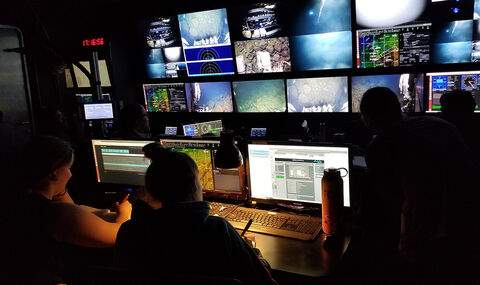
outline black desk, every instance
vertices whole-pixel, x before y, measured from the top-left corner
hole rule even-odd
[[[255,236],[256,246],[260,249],[263,256],[270,264],[273,270],[285,273],[309,277],[314,278],[325,277],[331,274],[343,257],[350,243],[350,237],[345,237],[340,240],[339,245],[332,249],[327,251],[323,246],[323,237],[321,234],[315,241],[303,241],[279,237],[256,233],[248,233]]]

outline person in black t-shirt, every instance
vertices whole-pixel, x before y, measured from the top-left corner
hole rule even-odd
[[[207,202],[202,201],[202,194],[197,165],[188,155],[163,148],[158,144],[150,144],[144,147],[145,156],[152,160],[146,174],[144,192],[139,194],[139,198],[147,205],[148,209],[143,209],[141,214],[134,213],[131,220],[122,225],[117,236],[116,249],[116,264],[121,268],[141,276],[148,276],[158,281],[179,277],[203,276],[217,278],[233,278],[241,281],[245,284],[276,284],[269,272],[261,262],[253,250],[227,221],[219,217],[209,216],[209,206]]]

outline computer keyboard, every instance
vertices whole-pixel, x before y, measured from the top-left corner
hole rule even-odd
[[[249,229],[249,231],[284,237],[305,240],[314,240],[321,230],[321,219],[316,217],[303,216],[290,214],[280,213],[242,207],[236,207],[225,217],[236,229],[243,229],[246,225],[249,219],[253,219],[253,223]]]
[[[209,202],[210,208],[210,212],[209,214],[213,216],[218,216],[224,218],[238,207],[237,205],[228,204],[216,202]]]

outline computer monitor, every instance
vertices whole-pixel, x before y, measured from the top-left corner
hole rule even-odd
[[[291,71],[291,57],[289,40],[286,27],[288,26],[285,20],[288,12],[283,2],[264,2],[235,7],[235,13],[231,13],[231,28],[234,41],[237,70],[239,74],[260,73],[285,72]]]
[[[194,83],[185,83],[185,91],[187,95],[187,100],[189,103],[189,109],[193,112],[233,112],[233,103],[231,86],[231,82],[194,82]]]
[[[146,67],[147,77],[151,79],[156,78],[174,78],[186,76],[186,66],[180,36],[177,17],[159,17],[152,19],[146,23],[144,36],[146,51]]]
[[[145,145],[154,142],[152,141],[113,140],[92,140],[93,151],[97,178],[97,182],[113,184],[134,185],[144,185],[145,172],[150,164],[150,160],[144,156],[142,149]]]
[[[231,45],[230,35],[226,9],[214,9],[216,10],[203,11],[178,15],[178,19],[183,50],[189,76],[219,75],[234,74],[234,63]]]
[[[215,167],[214,156],[221,142],[214,140],[199,140],[177,139],[161,139],[160,141],[163,146],[171,148],[176,151],[184,153],[190,156],[196,163],[199,170],[199,175],[204,195],[212,197],[235,197],[239,198],[245,196],[244,177],[244,172],[243,167],[236,169],[219,169]]]
[[[148,112],[188,112],[187,103],[187,99],[185,95],[185,89],[183,83],[164,83],[160,84],[144,84],[143,87],[145,103]]]
[[[427,109],[428,112],[441,111],[440,98],[446,92],[456,90],[462,90],[471,92],[474,99],[477,105],[475,112],[480,112],[480,71],[462,71],[458,72],[429,73],[427,75],[429,82],[428,100]]]
[[[383,75],[361,76],[356,76],[352,77],[352,112],[360,112],[360,106],[361,100],[365,92],[370,89],[376,87],[386,87],[392,90],[397,96],[401,106],[402,111],[406,113],[421,112],[425,112],[424,95],[424,74],[416,74],[413,73],[409,74],[395,74]]]
[[[322,203],[322,187],[321,182],[325,168],[346,168],[349,172],[349,151],[347,147],[318,146],[294,145],[284,145],[248,144],[249,168],[249,174],[251,197],[257,201],[278,203],[282,202],[303,203],[317,205]],[[343,179],[343,188],[344,207],[350,207],[350,179],[348,173]]]
[[[237,111],[241,113],[256,112],[286,112],[285,84],[283,79],[276,79],[274,80],[239,81],[233,83],[233,90],[236,103]]]
[[[317,70],[340,69],[350,68],[353,66],[352,57],[352,49],[351,0],[296,0],[290,2],[287,12],[287,17],[289,20],[288,27],[290,31],[290,44],[292,63],[292,70],[296,71]]]
[[[184,133],[185,136],[196,137],[208,134],[212,134],[215,136],[220,136],[220,134],[223,129],[222,121],[220,120],[215,120],[217,121],[213,121],[191,124],[187,125],[183,125],[183,129]]]
[[[113,119],[114,117],[113,112],[113,108],[112,103],[100,103],[96,104],[84,104],[84,110],[85,120],[94,120]]]
[[[251,128],[250,137],[255,138],[265,138],[267,135],[267,128]]]
[[[311,78],[289,79],[287,81],[287,92],[288,112],[316,112],[320,113],[329,112],[348,112],[349,108],[348,93],[348,77],[327,77],[325,78]]]
[[[173,136],[177,135],[177,127],[173,127],[167,126],[165,128],[165,135],[173,135]]]

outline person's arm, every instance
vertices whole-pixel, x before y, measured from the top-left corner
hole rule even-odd
[[[276,285],[278,284],[273,278],[268,268],[259,258],[256,252],[249,246],[232,226],[227,222],[228,226],[228,230],[232,247],[233,248],[234,260],[237,264],[235,266],[241,275],[239,279],[246,284],[263,284]]]
[[[64,203],[57,203],[53,205],[52,213],[54,221],[53,236],[57,241],[64,242],[76,245],[90,247],[110,247],[114,246],[117,234],[122,222],[126,221],[129,217],[131,209],[128,205],[122,205],[118,207],[120,220],[119,218],[116,223],[107,222],[90,212],[74,204]]]

